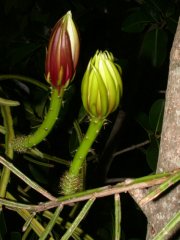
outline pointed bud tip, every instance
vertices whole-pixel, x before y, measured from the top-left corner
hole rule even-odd
[[[74,23],[72,19],[72,14],[69,10],[55,25],[51,34],[48,48],[46,52],[46,59],[45,66],[46,78],[49,83],[53,86],[59,89],[62,87],[67,87],[68,83],[73,79],[76,69],[79,57],[79,44],[80,46],[79,40],[78,33]]]

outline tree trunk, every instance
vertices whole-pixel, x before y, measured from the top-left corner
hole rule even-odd
[[[157,169],[157,173],[166,172],[180,168],[180,18],[178,25],[173,44],[170,55],[170,61],[168,81],[166,93],[165,109],[164,116],[160,147]],[[154,239],[153,238],[167,223],[180,209],[180,186],[178,185],[163,193],[165,194],[159,197],[158,200],[153,201],[143,207],[142,208],[147,218],[148,224],[146,240]],[[137,203],[144,197],[145,192],[139,190],[130,192],[132,196]],[[178,230],[178,227],[177,227],[162,240],[172,239],[174,235]]]

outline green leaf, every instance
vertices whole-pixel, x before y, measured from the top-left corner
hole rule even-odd
[[[151,138],[151,142],[149,146],[146,151],[146,159],[148,164],[150,168],[154,171],[156,170],[157,163],[159,151],[159,142],[156,138],[152,136]]]
[[[168,41],[167,33],[162,29],[157,28],[153,30],[146,33],[144,38],[140,52],[140,57],[150,60],[150,61],[154,67],[158,67],[158,66],[162,65],[166,57],[167,51],[167,39]]]
[[[149,120],[150,126],[152,130],[152,131],[156,134],[154,135],[159,134],[161,133],[163,120],[164,108],[165,100],[163,99],[157,99],[159,100],[155,101],[151,107],[149,114]]]
[[[122,24],[122,30],[126,32],[136,33],[141,32],[142,32],[147,25],[148,24],[153,20],[149,17],[150,16],[144,14],[139,8],[138,10],[127,17]]]

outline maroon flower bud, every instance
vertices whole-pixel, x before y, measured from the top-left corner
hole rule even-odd
[[[47,50],[45,66],[45,71],[46,79],[52,86],[56,88],[60,91],[62,87],[66,87],[73,78],[75,73],[78,61],[80,45],[77,30],[73,21],[72,16],[69,10],[56,24],[53,29],[50,39],[49,45]]]

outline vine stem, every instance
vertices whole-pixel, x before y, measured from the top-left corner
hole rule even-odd
[[[14,150],[19,151],[24,151],[27,149],[35,146],[45,139],[45,138],[49,133],[53,127],[58,117],[59,112],[61,107],[64,91],[63,87],[59,92],[56,88],[52,88],[51,95],[49,110],[48,109],[47,115],[46,115],[44,120],[40,126],[34,133],[30,134],[27,136],[21,136],[16,138],[12,143]]]
[[[1,109],[4,122],[4,126],[6,130],[5,139],[5,152],[6,156],[10,159],[13,159],[13,149],[10,143],[12,140],[13,142],[14,137],[13,122],[11,114],[10,107],[8,106],[1,106]],[[0,182],[0,197],[3,198],[5,197],[6,193],[6,189],[9,181],[10,175],[10,170],[6,167],[4,165],[2,172]]]

